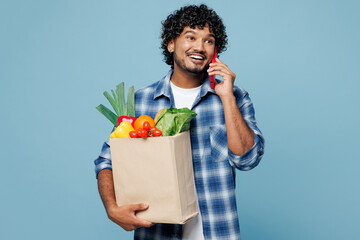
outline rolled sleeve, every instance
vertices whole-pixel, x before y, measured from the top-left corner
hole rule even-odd
[[[99,156],[94,162],[95,166],[95,171],[96,177],[97,179],[98,174],[101,170],[106,169],[112,170],[111,156],[109,143],[108,142],[104,142],[101,152]]]
[[[235,154],[229,149],[228,152],[229,161],[230,165],[244,171],[250,170],[257,166],[259,163],[264,153],[264,140],[262,136],[263,135],[259,135],[255,134],[254,139],[254,144],[252,148],[244,154],[240,156]]]
[[[235,154],[228,148],[228,153],[230,165],[244,171],[250,170],[257,166],[262,158],[264,151],[265,141],[263,136],[260,130],[257,125],[255,117],[255,111],[251,100],[248,93],[244,90],[238,87],[235,92],[237,97],[237,104],[242,115],[244,120],[248,126],[254,133],[254,144],[251,149],[247,151],[247,152],[240,156]]]

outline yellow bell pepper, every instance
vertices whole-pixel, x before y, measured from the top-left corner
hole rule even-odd
[[[131,124],[127,121],[124,121],[119,124],[119,125],[115,130],[110,136],[110,138],[130,138],[130,134],[129,136],[130,131],[135,131]]]
[[[115,131],[111,133],[110,138],[116,138],[115,133]]]

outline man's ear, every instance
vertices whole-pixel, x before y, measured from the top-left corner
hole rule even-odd
[[[171,40],[168,44],[167,48],[170,53],[173,53],[174,51],[174,43],[175,45],[174,40]]]

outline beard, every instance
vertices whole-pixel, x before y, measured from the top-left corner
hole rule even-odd
[[[192,67],[191,66],[187,66],[184,60],[179,59],[175,53],[173,55],[174,60],[174,64],[175,64],[181,69],[193,74],[200,74],[207,73],[207,68],[210,66],[206,65],[204,67],[198,66],[196,66],[196,65]]]

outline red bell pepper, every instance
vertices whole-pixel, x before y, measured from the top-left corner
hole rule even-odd
[[[134,128],[134,123],[136,119],[135,117],[127,116],[120,116],[117,121],[117,126],[119,126],[119,124],[123,121],[128,121]]]

